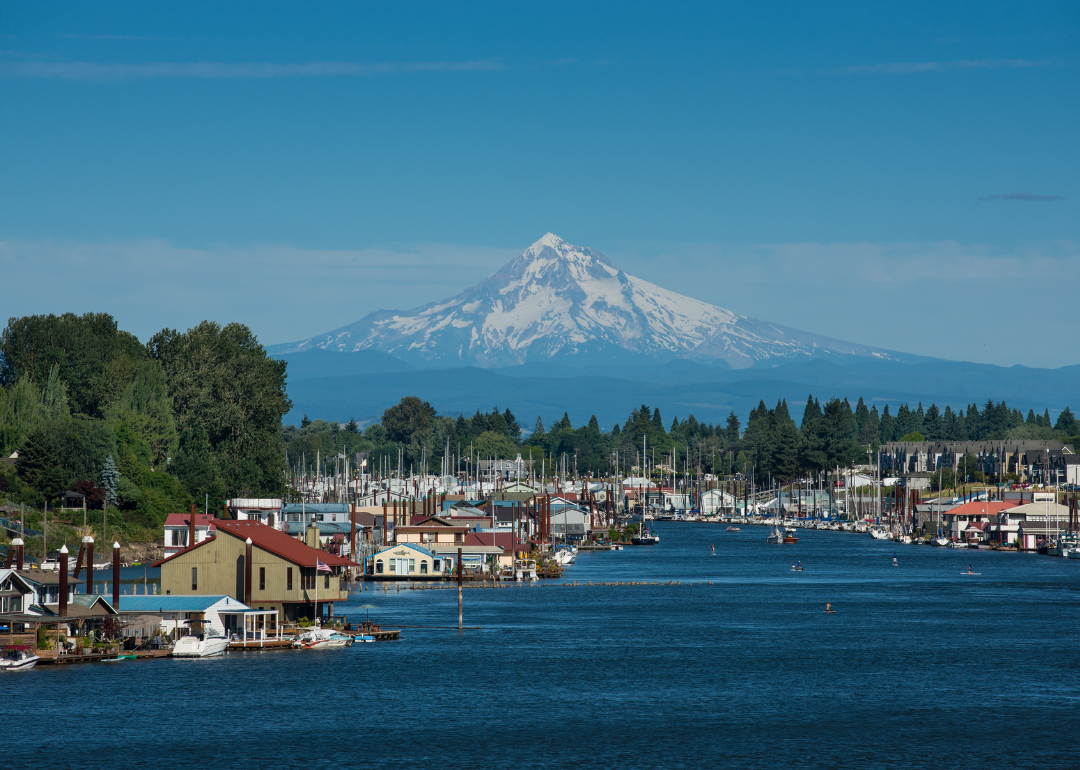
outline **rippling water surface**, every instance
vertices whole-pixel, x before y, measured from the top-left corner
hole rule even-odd
[[[105,767],[650,767],[1080,767],[1080,560],[886,544],[846,533],[802,532],[796,545],[766,545],[763,527],[727,534],[721,525],[658,523],[662,544],[610,553],[583,553],[565,575],[580,585],[465,590],[465,631],[405,628],[401,640],[326,651],[239,653],[205,661],[169,660],[47,667],[0,678],[0,697],[8,707],[3,765]],[[456,590],[384,591],[379,586],[336,608],[358,619],[362,602],[376,605],[371,618],[387,625],[456,625]],[[587,586],[586,582],[659,581],[661,586]],[[795,560],[803,561],[803,573],[789,571]],[[970,564],[980,576],[962,575]],[[824,614],[827,600],[838,612]]]

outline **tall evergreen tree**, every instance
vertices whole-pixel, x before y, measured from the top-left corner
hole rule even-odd
[[[815,419],[821,417],[822,415],[819,405],[814,399],[813,394],[809,394],[807,400],[804,410],[800,427],[800,431],[805,431],[810,423]]]
[[[117,507],[117,490],[120,480],[120,475],[115,463],[111,454],[106,459],[101,474],[101,487],[105,493],[105,502],[107,507]]]

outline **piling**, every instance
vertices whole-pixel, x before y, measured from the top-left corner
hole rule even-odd
[[[65,544],[60,550],[59,573],[59,604],[58,613],[60,617],[67,617],[68,590],[68,577],[67,573],[68,557],[68,550]]]
[[[24,542],[22,538],[17,537],[11,540],[11,547],[15,550],[15,556],[16,570],[19,571],[23,570],[24,566]]]
[[[93,591],[94,551],[94,539],[89,534],[83,538],[82,542],[86,555],[86,565],[87,569],[86,580],[86,594],[90,595]]]
[[[113,575],[112,586],[113,606],[119,613],[120,607],[119,601],[120,597],[120,544],[114,541],[113,550],[113,560],[112,569]]]

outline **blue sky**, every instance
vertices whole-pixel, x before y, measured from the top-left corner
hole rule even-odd
[[[1073,3],[920,3],[496,4],[54,3],[8,2],[0,11],[0,315],[105,309],[142,338],[165,326],[185,328],[204,317],[245,322],[268,344],[301,338],[354,321],[375,308],[414,306],[464,289],[548,231],[602,251],[629,272],[731,309],[819,333],[915,353],[1009,365],[1057,366],[1080,363],[1080,335],[1072,308],[1080,286],[1078,122],[1080,5]]]

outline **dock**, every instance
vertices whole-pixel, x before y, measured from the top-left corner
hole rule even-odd
[[[37,665],[58,665],[65,664],[99,662],[107,660],[114,660],[118,657],[115,652],[86,654],[78,653],[72,653],[56,654],[56,650],[39,650],[35,653],[40,657]],[[137,660],[154,659],[168,657],[171,653],[167,650],[140,650],[136,651],[122,651],[118,654],[126,656],[134,655]]]

